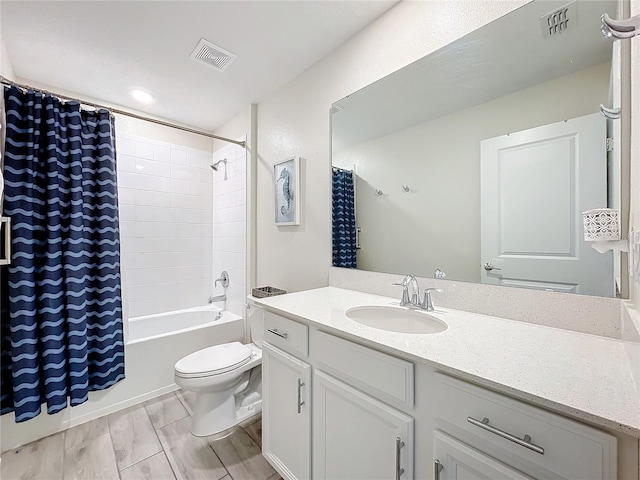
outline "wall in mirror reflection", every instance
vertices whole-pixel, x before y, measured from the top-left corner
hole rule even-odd
[[[438,268],[444,270],[450,279],[474,282],[481,282],[480,230],[480,144],[482,140],[597,112],[600,104],[608,104],[610,63],[604,63],[540,84],[446,116],[332,152],[332,164],[336,166],[356,170],[356,224],[361,228],[357,258],[359,269],[391,273],[411,273],[429,277]],[[409,192],[404,192],[403,185],[409,187]],[[601,182],[608,182],[604,174]]]

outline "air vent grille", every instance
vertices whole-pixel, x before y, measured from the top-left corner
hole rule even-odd
[[[575,1],[540,17],[540,22],[543,33],[544,36],[548,38],[556,36],[563,33],[577,25],[577,10],[576,3]]]
[[[237,57],[237,56],[202,38],[189,57],[199,61],[200,61],[214,68],[219,71],[224,71]]]

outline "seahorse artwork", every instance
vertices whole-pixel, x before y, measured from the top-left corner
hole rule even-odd
[[[282,189],[282,193],[284,198],[287,203],[281,206],[280,211],[282,215],[286,215],[290,213],[292,207],[293,193],[290,188],[290,174],[287,168],[283,168],[279,177],[277,181],[283,180]]]

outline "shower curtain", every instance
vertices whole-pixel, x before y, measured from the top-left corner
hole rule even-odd
[[[356,249],[356,228],[355,215],[354,176],[353,172],[334,168],[333,171],[332,200],[332,217],[333,221],[332,230],[332,262],[333,266],[349,268],[357,268]]]
[[[113,118],[106,110],[85,112],[77,102],[66,102],[42,93],[10,87],[4,90],[6,121],[4,172],[5,188],[4,215],[12,217],[12,263],[2,269],[1,289],[2,293],[0,414],[14,411],[16,423],[38,416],[44,402],[49,414],[86,402],[89,391],[104,389],[124,378],[124,357],[120,273],[120,258]]]

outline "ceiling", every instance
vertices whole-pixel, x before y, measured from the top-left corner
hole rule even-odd
[[[544,35],[540,19],[546,19],[550,13],[567,6],[567,0],[542,0],[529,3],[361,90],[335,103],[332,121],[332,146],[335,151],[448,115],[574,72],[611,61],[613,40],[604,37],[600,31],[602,13],[607,13],[616,19],[616,0],[580,0],[572,4],[574,9],[570,14],[570,28],[560,34],[549,37]]]
[[[398,0],[314,1],[22,1],[3,0],[0,4],[0,31],[16,76],[26,83],[30,81],[101,100],[107,103],[141,111],[185,125],[211,131],[222,125],[250,103],[257,103],[269,96],[391,8]],[[236,55],[235,61],[222,73],[189,57],[201,37]],[[153,93],[155,99],[149,106],[138,103],[130,95],[134,87]]]

